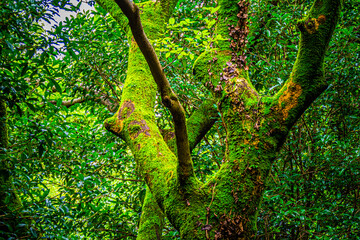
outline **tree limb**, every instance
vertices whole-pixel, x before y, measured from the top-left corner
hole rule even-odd
[[[146,186],[146,193],[142,208],[142,213],[140,219],[140,223],[138,233],[137,240],[160,240],[161,238],[163,228],[165,223],[164,219],[164,215],[162,211],[159,207],[156,201],[149,188]]]
[[[194,111],[194,112],[187,121],[190,151],[192,151],[211,128],[217,120],[219,116],[218,111],[215,105],[216,103],[213,99],[208,99],[203,102],[198,109]],[[174,139],[175,134],[174,134],[173,130],[162,130],[162,134],[169,147],[175,152],[178,151],[172,147],[174,145],[175,137]]]
[[[342,0],[323,0],[325,1],[316,0],[313,5],[308,15],[303,19],[298,22],[298,27],[301,32],[298,54],[289,79],[274,97],[274,107],[279,115],[279,120],[283,122],[289,130],[299,117],[318,96],[327,88],[328,84],[325,79],[324,74],[324,57],[337,22],[339,18],[341,5]]]
[[[92,97],[91,95],[87,94],[84,96],[77,98],[69,100],[62,101],[61,104],[62,105],[68,108],[78,103],[82,103],[90,99],[95,100],[93,101],[98,101],[107,108],[110,112],[114,113],[118,109],[119,105],[117,100],[112,98],[112,101],[108,100],[111,98],[106,94],[97,92],[95,92],[95,94],[99,94],[101,96]],[[57,101],[53,100],[52,100],[49,102],[55,105],[57,104]]]
[[[217,120],[219,118],[219,114],[216,105],[215,101],[211,99],[204,101],[198,109],[192,114],[188,120],[188,132],[190,133],[189,140],[190,146],[190,150],[193,150],[205,135],[211,128]]]
[[[157,85],[161,95],[163,104],[169,109],[173,117],[178,153],[178,172],[179,180],[182,182],[186,181],[189,177],[194,175],[193,164],[190,155],[190,150],[187,132],[185,112],[176,95],[172,90],[159,61],[156,54],[145,33],[142,26],[140,16],[140,9],[134,4],[127,0],[116,0],[117,3],[129,20],[129,24],[133,35],[138,45],[148,64],[153,77]]]

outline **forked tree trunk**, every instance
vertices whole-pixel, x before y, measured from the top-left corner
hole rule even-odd
[[[177,1],[173,0],[151,1],[141,4],[138,8],[129,0],[97,0],[119,23],[123,28],[127,17],[130,27],[129,38],[131,42],[127,74],[119,110],[115,116],[105,121],[106,128],[127,142],[136,159],[138,167],[147,184],[149,191],[145,203],[138,239],[159,239],[158,229],[162,226],[163,213],[180,233],[182,239],[252,239],[257,233],[256,223],[268,175],[277,153],[284,142],[288,133],[299,117],[324,90],[327,86],[324,76],[323,62],[326,50],[339,17],[341,0],[315,0],[313,6],[306,17],[298,22],[298,27],[301,32],[298,55],[291,74],[282,88],[273,96],[263,96],[253,87],[248,76],[246,62],[243,54],[247,32],[246,19],[248,3],[245,1],[219,0],[218,22],[217,31],[226,39],[218,44],[217,50],[205,52],[199,56],[194,67],[195,79],[209,88],[218,106],[226,133],[226,158],[219,171],[206,183],[201,183],[194,174],[192,162],[188,155],[192,148],[207,131],[213,123],[206,114],[201,114],[202,108],[185,122],[183,118],[185,114],[176,96],[171,90],[153,49],[148,42],[147,37],[152,40],[161,38],[161,33]],[[161,132],[156,124],[153,109],[158,88],[164,104],[169,108],[174,118],[175,132]],[[157,217],[151,217],[148,211],[153,211]],[[151,235],[145,236],[149,231],[153,231]],[[209,81],[209,71],[213,72]],[[176,138],[176,145],[171,144]],[[141,27],[139,15],[142,21]]]

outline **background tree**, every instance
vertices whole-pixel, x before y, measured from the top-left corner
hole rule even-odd
[[[1,82],[0,111],[1,139],[0,154],[1,156],[0,169],[1,188],[0,193],[0,213],[2,217],[0,223],[1,237],[9,237],[19,235],[26,236],[26,224],[23,220],[27,218],[21,214],[21,203],[12,179],[12,167],[7,150],[9,147],[7,105],[17,114],[21,116],[23,112],[20,106],[21,102],[27,105],[34,110],[34,106],[30,102],[31,98],[27,96],[35,87],[43,83],[42,75],[44,71],[49,71],[46,64],[49,54],[54,54],[54,48],[39,23],[41,21],[50,21],[56,12],[56,6],[63,8],[68,5],[65,1],[48,2],[40,1],[25,2],[3,1],[0,4],[0,28],[1,34],[0,47],[1,61],[0,59]],[[10,236],[2,232],[11,232]],[[51,84],[56,84],[52,78]]]

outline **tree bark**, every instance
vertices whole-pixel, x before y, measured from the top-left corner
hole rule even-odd
[[[170,87],[147,38],[154,39],[162,37],[158,30],[164,29],[169,13],[163,13],[163,5],[150,2],[143,3],[138,7],[128,0],[115,1],[124,11],[134,36],[131,40],[128,71],[118,112],[104,123],[106,128],[126,141],[135,157],[139,170],[144,178],[154,200],[163,213],[180,233],[182,239],[249,239],[255,237],[257,217],[260,207],[268,175],[277,153],[284,142],[290,129],[301,115],[318,96],[323,92],[327,85],[323,70],[324,55],[339,17],[341,4],[341,0],[315,0],[313,6],[306,17],[298,23],[301,34],[297,58],[290,76],[280,91],[273,96],[263,96],[256,91],[249,78],[244,53],[247,32],[246,19],[248,2],[219,0],[219,18],[218,33],[229,40],[218,43],[218,50],[203,53],[198,59],[194,67],[196,80],[208,87],[217,103],[226,133],[226,145],[225,160],[220,169],[207,183],[201,183],[194,174],[190,154],[189,122],[185,121],[181,105]],[[156,124],[153,110],[157,87],[160,92],[163,100],[172,113],[174,119],[177,153],[181,148],[181,153],[176,155],[169,147]],[[209,81],[209,69],[213,76]],[[143,20],[141,26],[138,13]],[[148,200],[152,198],[149,193]]]

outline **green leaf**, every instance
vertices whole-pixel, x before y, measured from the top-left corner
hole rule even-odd
[[[5,40],[6,43],[9,48],[13,53],[14,51],[14,46],[7,40]]]
[[[14,77],[13,73],[9,70],[5,68],[3,68],[3,69],[6,74],[7,75],[11,77],[11,78],[15,78]]]
[[[211,11],[211,14],[213,14],[219,10],[220,8],[220,6],[219,6],[215,8],[214,7]]]
[[[55,82],[55,80],[51,78],[49,79],[53,86],[54,85],[56,89],[59,93],[62,93],[62,90],[60,86],[57,82],[56,80]]]
[[[25,66],[23,68],[21,72],[21,76],[24,76],[26,73],[28,69],[28,63],[25,63]]]
[[[37,110],[34,106],[34,105],[28,102],[25,102],[30,109],[34,112],[38,111]]]

